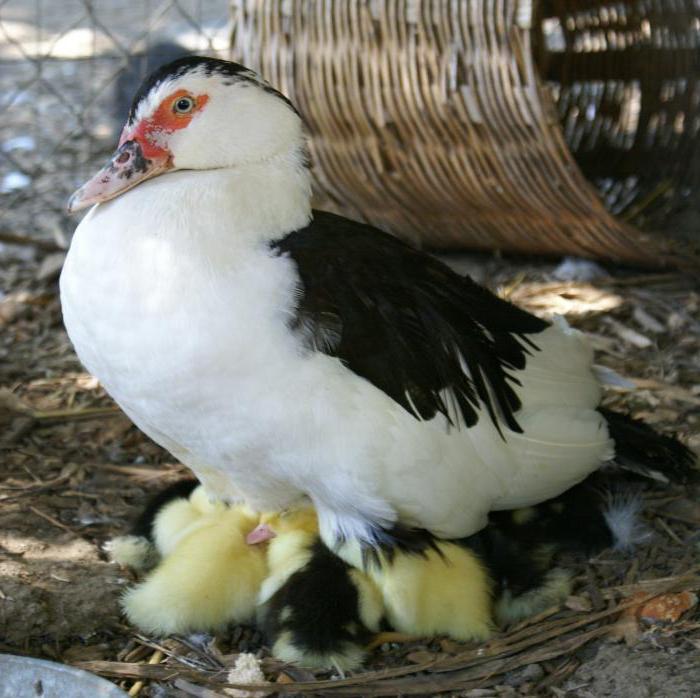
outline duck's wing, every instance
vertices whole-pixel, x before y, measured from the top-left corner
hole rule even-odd
[[[537,335],[550,324],[504,301],[466,277],[458,275],[441,262],[372,227],[326,212],[316,211],[310,224],[272,243],[275,253],[288,255],[296,265],[300,279],[299,297],[293,324],[309,348],[339,358],[351,370],[375,385],[417,418],[427,420],[441,412],[449,421],[475,425],[484,407],[497,427],[500,421],[515,431],[521,431],[514,416],[521,404],[511,384],[518,383],[515,373],[525,367],[527,353],[537,351]]]

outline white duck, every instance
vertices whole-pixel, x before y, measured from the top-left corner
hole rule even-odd
[[[80,358],[138,427],[194,471],[211,494],[230,500],[244,499],[257,510],[280,510],[310,497],[317,509],[326,542],[354,538],[365,544],[401,543],[407,528],[423,528],[445,538],[463,537],[485,526],[488,511],[530,505],[562,493],[613,456],[613,442],[599,404],[602,390],[591,368],[592,351],[581,334],[560,322],[549,324],[505,303],[430,257],[371,227],[311,209],[310,176],[301,119],[291,103],[254,73],[235,63],[197,57],[177,60],[148,77],[137,94],[115,156],[70,199],[72,211],[95,204],[76,230],[60,281],[65,324]]]

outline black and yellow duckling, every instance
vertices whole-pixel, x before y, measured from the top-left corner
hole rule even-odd
[[[112,557],[117,561],[142,570],[148,560],[155,556],[160,560],[142,581],[126,592],[122,599],[122,607],[128,619],[144,631],[161,634],[217,630],[232,622],[248,622],[254,619],[259,590],[266,575],[265,551],[261,548],[248,545],[245,537],[258,525],[259,517],[243,506],[232,506],[210,501],[202,486],[189,484],[170,488],[157,497],[149,506],[139,520],[134,534],[125,540],[116,539],[112,545]]]
[[[460,542],[485,561],[494,584],[494,618],[500,626],[516,622],[560,603],[572,592],[573,578],[570,561],[597,554],[609,547],[629,551],[652,535],[643,523],[641,516],[642,501],[635,483],[622,476],[597,472],[560,496],[533,507],[490,514],[490,525],[478,533]]]
[[[260,526],[248,538],[254,544],[269,538],[267,550],[268,575],[263,583],[259,598],[258,621],[270,644],[272,652],[278,659],[310,667],[334,669],[342,672],[359,667],[365,658],[369,644],[379,628],[384,612],[381,593],[368,576],[349,565],[327,548],[320,539],[316,514],[312,508],[262,515]]]

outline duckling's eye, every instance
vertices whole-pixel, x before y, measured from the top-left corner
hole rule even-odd
[[[188,113],[195,107],[195,102],[192,98],[188,97],[181,97],[175,102],[173,106],[173,110],[175,113],[184,114]]]

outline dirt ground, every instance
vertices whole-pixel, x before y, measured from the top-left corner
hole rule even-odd
[[[108,561],[102,547],[110,537],[124,531],[149,494],[183,475],[184,469],[134,428],[78,363],[62,326],[56,281],[61,258],[6,245],[0,275],[0,462],[0,650],[70,662],[145,661],[158,639],[139,636],[120,616],[118,598],[133,576]],[[592,282],[556,280],[552,262],[519,263],[483,256],[452,258],[452,263],[537,313],[559,312],[588,333],[598,350],[597,361],[618,371],[637,386],[634,391],[620,386],[609,393],[608,402],[623,406],[661,429],[677,432],[689,445],[700,448],[700,280],[673,273],[643,275],[615,270]],[[478,686],[451,695],[544,695],[592,697],[700,696],[700,614],[696,607],[674,625],[642,627],[628,643],[597,638],[560,655],[500,672]],[[648,490],[646,518],[656,536],[631,556],[610,552],[579,566],[579,586],[566,614],[598,611],[625,593],[611,592],[648,580],[696,572],[700,565],[700,507],[696,489],[653,487]],[[383,646],[371,657],[370,668],[394,667],[460,651],[456,642],[433,642]],[[218,640],[217,653],[260,650],[265,657],[261,636],[250,628],[235,628]],[[199,695],[186,683],[160,680],[139,690],[141,695]],[[287,680],[303,681],[315,675],[291,671]],[[592,628],[613,628],[617,614]],[[281,668],[266,664],[279,680]],[[167,647],[187,648],[173,639]],[[134,677],[121,681],[128,689]]]

